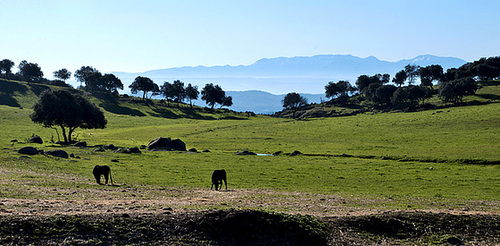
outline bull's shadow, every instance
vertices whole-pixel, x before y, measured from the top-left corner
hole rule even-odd
[[[217,190],[212,190],[215,192],[236,192],[236,190],[234,189],[218,189],[220,190],[215,191]]]

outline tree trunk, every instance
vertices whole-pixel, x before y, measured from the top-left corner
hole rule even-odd
[[[62,133],[64,140],[64,142],[68,142],[68,139],[66,133],[66,128],[65,130],[64,126],[60,125],[61,129],[62,129]]]
[[[72,134],[75,129],[76,128],[71,128],[70,126],[68,133],[68,143],[72,141],[72,140],[71,137],[72,139]]]
[[[58,132],[57,128],[53,127],[50,127],[55,130],[58,138],[58,141],[60,141],[60,134]]]

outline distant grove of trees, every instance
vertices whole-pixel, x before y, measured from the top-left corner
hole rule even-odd
[[[191,84],[185,86],[182,81],[176,80],[172,83],[166,82],[161,86],[159,86],[147,77],[138,76],[129,87],[134,95],[135,94],[142,91],[142,99],[145,101],[153,96],[161,95],[168,101],[178,102],[178,104],[187,100],[191,108],[193,107],[192,101],[198,99],[200,94],[198,87]],[[40,66],[36,63],[31,63],[24,60],[18,66],[19,71],[15,74],[11,71],[15,63],[7,58],[0,61],[0,78],[30,82],[70,87],[66,82],[71,76],[71,72],[65,68],[52,72],[56,80],[48,80],[43,77],[43,73]],[[88,66],[83,66],[72,74],[80,84],[79,88],[95,95],[105,95],[118,96],[118,89],[123,89],[123,82],[113,74],[103,74],[95,68]],[[232,97],[226,96],[225,92],[220,86],[210,83],[205,85],[201,92],[203,101],[213,109],[217,103],[221,107],[228,106],[233,106]]]
[[[96,69],[90,66],[82,66],[81,68],[75,71],[74,76],[76,80],[80,82],[80,88],[93,94],[99,94],[118,95],[118,89],[123,89],[123,84],[119,78],[112,74],[103,74]],[[59,70],[53,74],[60,73],[67,75],[64,71]]]
[[[389,108],[411,108],[424,104],[425,100],[437,94],[442,101],[448,103],[461,103],[465,96],[474,95],[479,87],[478,83],[485,83],[490,80],[496,79],[500,77],[500,57],[489,57],[465,64],[458,68],[450,68],[445,73],[440,65],[431,65],[424,67],[409,64],[395,74],[392,80],[393,84],[389,84],[390,80],[390,74],[377,74],[372,76],[364,75],[360,75],[355,82],[355,87],[351,85],[348,81],[329,82],[325,87],[325,93],[327,98],[336,98],[336,102],[344,102],[350,95],[357,94],[366,101],[371,102],[375,106]],[[297,93],[288,93],[284,98],[298,98]],[[289,104],[284,103],[288,100],[283,100],[283,107],[286,109],[292,109]],[[434,86],[436,82],[440,85],[439,89],[435,91]],[[415,84],[420,77],[420,86]],[[294,112],[298,109],[293,108]]]

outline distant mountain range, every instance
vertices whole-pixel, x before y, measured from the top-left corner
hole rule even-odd
[[[286,93],[296,92],[307,97],[310,102],[318,102],[324,94],[324,86],[330,81],[347,80],[354,84],[358,76],[363,74],[370,75],[388,73],[392,76],[409,64],[424,66],[439,64],[445,69],[459,67],[467,61],[453,57],[441,57],[430,55],[423,55],[410,59],[404,59],[396,62],[382,61],[373,56],[362,58],[350,55],[319,55],[307,57],[289,57],[267,58],[261,59],[248,66],[211,66],[181,67],[153,70],[140,73],[112,72],[122,80],[126,89],[122,93],[130,93],[128,87],[137,76],[147,76],[160,85],[167,81],[182,80],[186,85],[190,83],[198,86],[200,91],[206,83],[212,83],[220,85],[233,99],[234,104],[231,109],[242,111],[253,111],[257,113],[272,113],[281,109],[281,101]]]

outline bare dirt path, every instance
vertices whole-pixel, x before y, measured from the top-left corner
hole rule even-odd
[[[402,202],[389,199],[381,199],[350,197],[343,197],[328,195],[280,191],[265,189],[233,189],[217,191],[206,189],[141,187],[100,186],[96,189],[70,188],[35,188],[29,192],[36,193],[36,199],[25,199],[0,197],[0,215],[48,215],[103,214],[122,214],[127,213],[142,214],[181,213],[191,211],[218,209],[248,209],[272,211],[293,214],[311,215],[320,217],[343,216],[352,216],[378,214],[385,212],[403,211],[417,211],[458,214],[500,214],[500,202],[472,202],[451,206],[444,204],[438,204],[421,208],[424,201],[413,200],[411,205],[398,209],[396,203]]]

